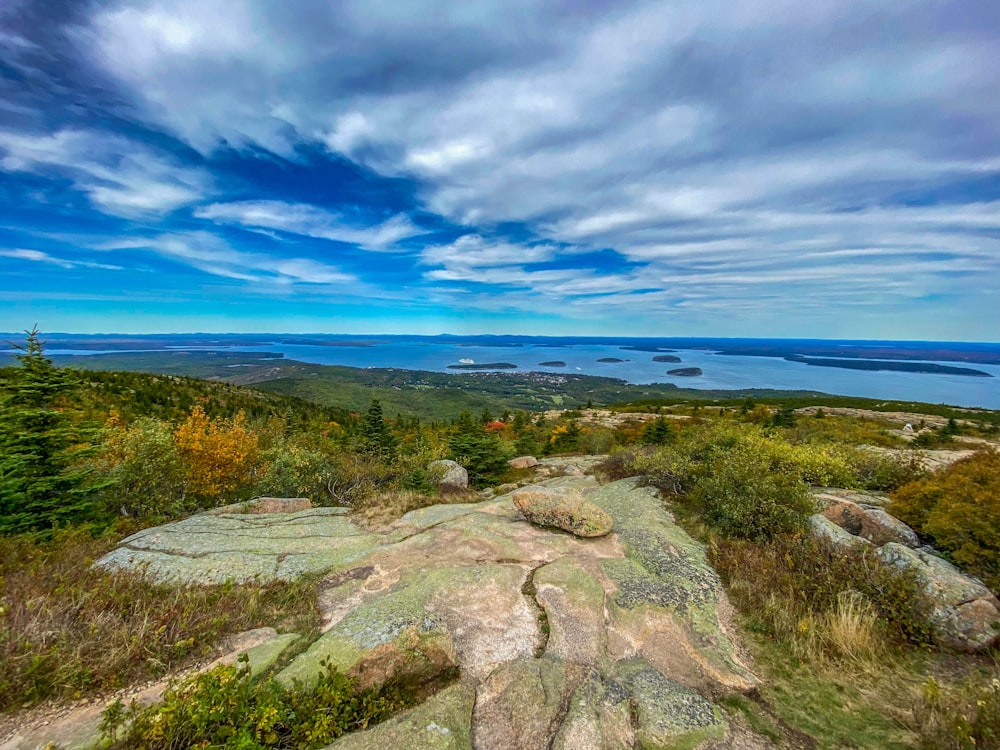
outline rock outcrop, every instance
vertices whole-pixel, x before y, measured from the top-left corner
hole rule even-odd
[[[957,650],[968,651],[984,650],[1000,640],[1000,601],[980,580],[964,574],[948,562],[937,556],[890,541],[878,549],[878,555],[887,563],[903,570],[913,571],[922,587],[929,620],[934,628],[939,642]]]
[[[610,533],[612,526],[612,517],[595,505],[583,499],[582,495],[575,490],[567,488],[546,488],[535,486],[514,491],[510,498],[528,521],[537,526],[560,529],[581,537],[599,537]]]
[[[469,485],[468,471],[454,460],[441,459],[430,463],[428,469],[431,473],[433,481],[438,485],[442,492],[462,492],[468,489]]]
[[[546,480],[542,489],[579,494],[613,521],[613,532],[598,538],[582,538],[537,527],[525,521],[508,495],[477,504],[438,505],[414,511],[379,532],[363,531],[337,509],[319,509],[271,516],[205,515],[143,532],[98,563],[107,566],[143,566],[152,579],[197,582],[246,579],[246,560],[262,579],[288,578],[308,572],[324,571],[320,602],[324,617],[323,634],[276,675],[280,681],[311,680],[325,658],[366,685],[396,679],[431,690],[455,680],[422,704],[377,727],[339,739],[332,748],[388,747],[570,749],[730,746],[747,731],[729,725],[714,701],[730,693],[750,691],[758,684],[729,632],[730,607],[702,547],[675,524],[654,490],[627,479],[598,488],[591,477],[562,476]]]
[[[964,651],[982,651],[1000,641],[1000,601],[981,581],[960,571],[948,562],[934,554],[931,548],[922,546],[916,533],[908,526],[888,513],[881,507],[885,502],[882,497],[853,491],[825,489],[813,495],[822,511],[810,517],[810,530],[815,537],[836,548],[846,550],[861,547],[873,548],[884,562],[915,574],[922,588],[922,599],[937,642],[948,647]]]
[[[521,456],[511,459],[507,462],[509,466],[515,469],[524,469],[533,468],[539,465],[538,459],[533,456]]]

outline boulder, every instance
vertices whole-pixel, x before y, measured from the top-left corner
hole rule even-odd
[[[442,492],[460,492],[468,489],[469,485],[468,473],[466,469],[453,460],[442,459],[433,462],[427,467]]]
[[[867,540],[852,534],[824,515],[817,513],[809,517],[809,530],[816,539],[829,544],[838,549],[845,550],[853,549],[859,546],[870,546],[871,543]]]
[[[890,542],[895,542],[911,548],[917,548],[922,546],[918,536],[910,527],[885,511],[877,508],[864,509],[859,536],[868,540],[878,547]]]
[[[511,499],[528,521],[537,526],[559,528],[581,537],[599,537],[610,533],[612,526],[612,517],[600,508],[584,499],[580,493],[570,489],[550,489],[537,486],[520,490],[511,494]]]
[[[854,535],[860,534],[865,519],[865,510],[856,503],[849,500],[840,499],[830,503],[821,513],[825,517],[843,529]]]
[[[878,549],[877,553],[886,563],[901,569],[914,572],[922,588],[923,599],[928,612],[928,619],[934,630],[936,639],[940,644],[962,651],[982,651],[1000,641],[1000,601],[980,580],[964,574],[945,560],[920,550],[915,550],[895,542],[890,542]]]
[[[508,461],[509,466],[515,469],[524,469],[533,468],[539,465],[539,461],[533,456],[520,456],[522,457],[513,458]]]

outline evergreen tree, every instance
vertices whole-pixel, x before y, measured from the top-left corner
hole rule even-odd
[[[673,438],[674,434],[670,424],[666,418],[662,415],[647,424],[642,433],[642,442],[649,444],[661,445],[667,443]]]
[[[500,439],[495,433],[487,431],[467,410],[462,412],[448,441],[450,457],[468,470],[470,482],[474,487],[482,487],[497,482],[507,469],[506,461],[508,457],[503,452]]]
[[[363,419],[361,430],[361,447],[366,452],[387,458],[395,455],[398,443],[396,439],[384,418],[381,405],[379,399],[372,399],[370,406]]]
[[[77,387],[77,381],[70,372],[56,368],[46,356],[36,327],[27,333],[26,344],[15,346],[20,352],[15,357],[20,366],[11,370],[3,383],[0,398],[0,534],[50,530],[55,526],[87,520],[92,515],[94,506],[87,496],[95,487],[86,485],[90,469],[78,467],[79,461],[88,446],[81,446],[82,436],[63,410]]]

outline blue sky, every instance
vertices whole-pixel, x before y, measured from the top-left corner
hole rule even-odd
[[[506,0],[502,2],[117,0],[4,0],[0,5],[0,330],[92,332],[255,332],[615,334],[974,340],[1000,340],[1000,6],[995,0],[729,0],[622,2]]]

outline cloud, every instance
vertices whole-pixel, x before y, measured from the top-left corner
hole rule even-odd
[[[354,276],[326,263],[307,258],[286,258],[235,249],[219,237],[206,232],[195,232],[165,234],[149,238],[132,238],[110,242],[103,245],[102,250],[128,250],[147,249],[163,257],[186,265],[208,274],[235,280],[258,283],[329,285],[350,283],[356,280]]]
[[[311,205],[270,200],[265,201],[248,201],[214,204],[195,210],[195,216],[222,224],[235,224],[254,229],[270,229],[295,234],[357,245],[367,250],[379,252],[397,251],[396,242],[421,234],[423,230],[415,226],[406,215],[398,214],[383,223],[370,226],[347,225],[342,215]]]
[[[205,251],[201,262],[163,243],[158,252],[247,280],[322,277],[325,270],[309,266],[283,273],[264,251],[236,257],[195,230],[237,226],[282,239],[319,256],[321,250],[298,237],[349,243],[372,252],[395,252],[392,283],[383,281],[388,264],[372,261],[358,276],[392,294],[404,285],[464,312],[467,305],[586,317],[613,311],[625,331],[639,314],[654,331],[665,318],[730,325],[723,311],[755,311],[745,319],[766,329],[806,317],[816,333],[825,333],[830,309],[904,307],[915,322],[941,319],[985,321],[998,305],[1000,164],[997,5],[985,0],[927,3],[920,0],[708,0],[698,3],[635,0],[625,3],[504,2],[432,3],[380,0],[300,3],[114,0],[85,7],[56,30],[95,88],[84,89],[90,106],[180,139],[202,154],[206,168],[186,167],[154,147],[77,125],[0,134],[1,168],[69,178],[102,211],[149,221],[134,234],[178,238]],[[309,205],[254,184],[253,175],[227,194],[233,161],[266,158],[320,182],[326,175],[308,169],[325,158],[386,179],[373,189],[335,191],[337,206]],[[18,59],[30,60],[54,38],[14,29]],[[174,215],[175,227],[155,216],[190,205],[197,223]],[[416,224],[441,230],[429,241]],[[857,317],[858,335],[866,332],[869,318]]]
[[[68,176],[100,210],[113,215],[130,216],[165,213],[199,200],[206,191],[211,179],[201,170],[177,166],[147,147],[122,137],[95,131],[64,129],[48,134],[34,134],[0,131],[0,149],[4,153],[0,166],[3,170]]]
[[[124,270],[122,266],[62,258],[53,256],[45,252],[33,249],[19,248],[0,249],[0,257],[4,257],[33,262],[45,263],[59,266],[67,269],[79,267],[119,271]]]

